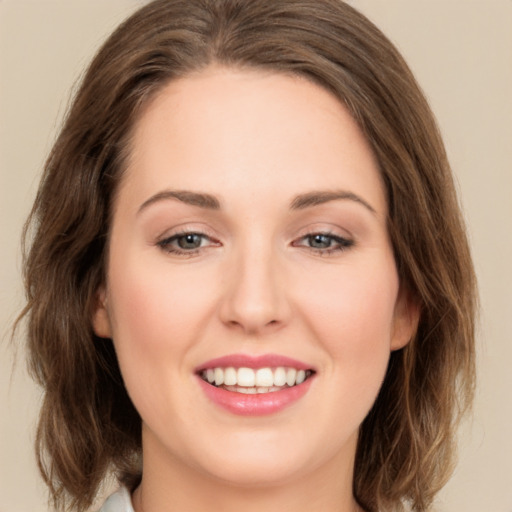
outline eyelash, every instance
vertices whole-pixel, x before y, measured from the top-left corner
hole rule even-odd
[[[301,237],[296,241],[292,242],[292,246],[297,247],[304,247],[321,256],[327,256],[336,253],[342,252],[347,250],[354,245],[354,241],[328,232],[312,232]],[[191,257],[199,253],[203,247],[201,246],[189,250],[177,247],[172,244],[187,236],[194,236],[201,237],[201,245],[204,240],[212,242],[215,245],[220,245],[220,243],[208,235],[204,233],[193,231],[183,231],[174,234],[171,236],[157,242],[157,245],[163,250],[168,253],[186,257]],[[315,237],[325,237],[330,245],[335,244],[335,247],[330,247],[321,248],[309,247],[297,242],[308,241],[311,243]]]
[[[354,241],[334,234],[329,232],[311,232],[299,238],[299,241],[308,240],[310,243],[316,237],[325,237],[331,243],[336,245],[333,247],[319,248],[309,247],[293,242],[292,246],[299,247],[304,247],[308,248],[313,252],[322,256],[326,256],[345,251],[352,247],[354,245]]]
[[[215,245],[220,244],[207,234],[195,231],[183,231],[174,234],[171,236],[157,242],[157,245],[163,250],[168,253],[189,257],[193,256],[199,253],[202,248],[202,246],[188,250],[171,245],[177,241],[188,236],[196,236],[201,237],[201,245],[204,240],[208,240]]]

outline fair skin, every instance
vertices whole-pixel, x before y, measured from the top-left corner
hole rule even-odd
[[[359,426],[371,408],[384,378],[390,352],[406,345],[414,329],[418,314],[400,287],[386,224],[387,207],[383,185],[370,147],[344,106],[326,91],[304,79],[271,73],[213,67],[169,84],[147,106],[135,128],[128,165],[117,194],[111,228],[106,286],[101,288],[93,321],[96,334],[113,339],[127,390],[143,421],[143,479],[133,498],[136,512],[191,511],[216,510],[353,512],[359,509],[352,495],[353,467]],[[291,357],[312,370],[300,397],[279,408],[247,415],[222,407],[203,390],[209,386],[197,373],[212,358],[237,355]]]

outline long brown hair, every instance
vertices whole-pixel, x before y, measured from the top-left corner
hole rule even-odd
[[[140,476],[141,420],[126,393],[111,342],[95,338],[90,322],[96,291],[103,282],[112,203],[130,145],[130,134],[143,106],[170,81],[214,63],[230,67],[250,67],[303,76],[326,88],[345,104],[365,134],[377,158],[386,187],[389,210],[388,224],[401,283],[420,304],[421,316],[415,338],[403,349],[392,353],[385,381],[375,404],[360,429],[353,488],[356,499],[367,511],[400,511],[407,503],[416,511],[426,511],[453,467],[454,429],[459,418],[472,401],[474,380],[474,321],[476,297],[474,273],[448,161],[436,123],[424,97],[405,62],[387,38],[361,14],[340,0],[155,0],[135,13],[114,32],[94,58],[72,103],[61,132],[47,160],[41,184],[24,233],[27,246],[24,268],[27,305],[21,317],[27,318],[30,371],[45,390],[36,439],[39,466],[57,509],[68,505],[80,512],[90,505],[104,477],[113,470],[126,485],[133,485]]]

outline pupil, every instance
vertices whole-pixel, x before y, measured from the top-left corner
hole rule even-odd
[[[318,234],[320,235],[314,235],[311,239],[311,245],[316,248],[326,248],[330,247],[331,241],[330,237],[324,235]]]
[[[179,247],[183,249],[191,249],[198,248],[201,244],[201,238],[199,235],[195,234],[188,234],[179,238],[178,243]]]

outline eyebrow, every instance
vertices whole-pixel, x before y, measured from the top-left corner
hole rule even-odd
[[[360,204],[374,214],[376,214],[376,210],[366,201],[356,194],[348,191],[341,190],[337,191],[315,191],[299,195],[293,199],[290,205],[290,209],[295,210],[300,210],[324,204],[325,203],[336,200],[346,200],[353,201]]]
[[[324,204],[331,201],[338,200],[346,200],[353,201],[360,204],[374,214],[376,214],[376,210],[366,201],[356,194],[348,191],[341,190],[337,191],[314,191],[296,196],[290,203],[290,210],[300,210]],[[211,210],[220,210],[221,206],[220,201],[214,196],[206,193],[202,193],[184,190],[164,190],[152,196],[141,205],[138,211],[139,213],[154,203],[164,200],[177,200],[189,205]]]
[[[220,210],[220,203],[218,199],[210,194],[181,190],[165,190],[152,196],[141,205],[138,211],[139,213],[150,205],[163,200],[174,199],[184,203],[206,209],[215,210]]]

